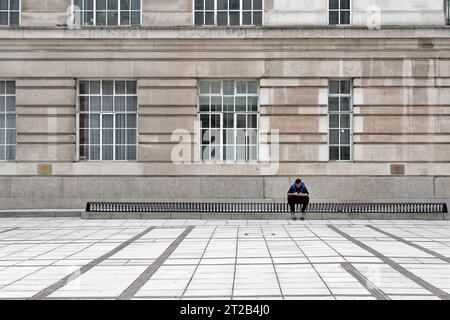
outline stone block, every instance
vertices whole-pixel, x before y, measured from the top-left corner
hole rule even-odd
[[[187,213],[179,212],[174,212],[176,213],[171,213],[170,216],[171,219],[194,219],[198,220],[202,219],[202,213],[193,213],[185,212]]]
[[[37,212],[23,211],[25,212],[20,212],[18,213],[20,216],[34,218],[52,217],[55,217],[55,213],[53,212]]]
[[[192,19],[193,19],[191,11],[182,12],[170,11],[171,12],[158,11],[156,12],[143,12],[143,24],[146,26],[152,26],[159,27],[166,26],[170,27],[175,26],[192,26]],[[158,2],[158,5],[162,3],[164,2]]]
[[[134,177],[132,180],[132,188],[134,197],[145,199],[159,199],[163,198],[168,199],[186,199],[201,198],[202,194],[200,188],[200,178],[182,177]]]
[[[396,201],[404,199],[430,199],[434,198],[433,189],[433,177],[374,177],[351,177],[335,176],[331,177],[319,176],[312,177],[308,176],[301,179],[305,182],[312,199],[323,200],[327,202],[365,202]],[[296,179],[292,176],[291,181]]]
[[[91,213],[84,211],[82,212],[81,213],[80,218],[86,220],[92,219],[91,218]]]
[[[0,218],[13,218],[18,217],[17,214],[18,213],[12,212],[0,212]]]
[[[310,88],[297,87],[299,88],[285,87],[283,88],[261,88],[261,105],[288,105],[301,106],[299,105],[307,106],[316,105],[320,104],[318,98],[319,100],[319,88],[309,87]]]
[[[103,219],[107,220],[111,219],[111,213],[105,212],[99,212],[95,213],[88,213],[86,216],[91,220],[103,220]]]
[[[384,161],[397,162],[444,162],[450,159],[450,145],[446,144],[425,144],[394,144],[390,145],[386,144],[377,144],[355,145],[354,150],[354,157],[355,161],[374,162]]]
[[[139,161],[146,162],[167,162],[178,161],[181,156],[184,161],[194,161],[195,159],[196,148],[194,143],[180,144],[173,142],[171,143],[143,144],[144,143],[139,144]]]
[[[440,116],[431,114],[422,114],[424,115],[406,116],[393,115],[385,116],[375,115],[377,116],[364,117],[363,124],[363,133],[382,133],[401,134],[410,133],[415,134],[428,133],[449,133],[450,130],[446,124],[450,123],[450,117],[443,115]]]
[[[63,78],[57,79],[49,79],[31,78],[27,78],[25,79],[17,79],[16,82],[16,88],[27,87],[36,87],[54,89],[54,87],[62,88],[63,87],[68,87],[73,89],[71,90],[75,90],[76,84],[76,83],[75,79],[71,78],[61,79]]]
[[[355,220],[383,220],[383,213],[352,213],[352,219]]]
[[[266,199],[273,199],[277,198],[286,199],[287,197],[287,191],[289,190],[290,186],[293,182],[287,177],[263,177],[264,197]]]
[[[305,220],[323,220],[322,213],[306,213],[305,218]],[[301,217],[301,214],[299,214],[295,215],[299,218]]]
[[[233,214],[229,213],[201,213],[201,219],[204,220],[228,220],[233,219]]]
[[[261,214],[261,219],[264,220],[290,220],[292,217],[293,216],[289,213],[265,213]]]
[[[2,176],[4,177],[0,177],[0,198],[7,198],[11,196],[11,193],[12,177],[8,177]]]
[[[231,199],[263,199],[263,189],[262,187],[263,177],[200,177],[200,191],[202,198]]]
[[[76,97],[76,90],[73,88],[50,88],[46,89],[36,88],[18,88],[16,94],[16,103],[18,106],[31,105],[75,105]]]
[[[48,134],[75,134],[76,130],[75,121],[74,115],[51,117],[44,115],[36,115],[22,116],[19,114],[17,118],[17,130],[18,134],[24,133],[31,134],[29,133]]]
[[[435,198],[438,199],[449,199],[450,197],[450,177],[436,177],[434,181],[435,193]],[[450,209],[449,203],[447,203]]]
[[[321,115],[316,115],[308,116],[305,120],[305,117],[301,115],[279,116],[272,115],[266,119],[268,119],[271,129],[278,129],[280,132],[280,134],[287,133],[298,133],[296,134],[304,133],[308,134],[317,133],[319,130],[319,124]],[[265,118],[266,116],[262,117]]]
[[[444,220],[444,214],[442,213],[413,213],[412,215],[412,219],[415,220]]]
[[[19,161],[67,161],[71,162],[75,160],[76,153],[75,149],[75,145],[67,144],[18,144],[16,150],[16,160]]]
[[[321,155],[324,145],[325,147],[325,152],[328,147],[326,145],[308,144],[279,144],[279,153],[280,161],[300,162],[307,161],[312,162],[316,162],[323,161]]]
[[[124,219],[128,220],[135,219],[141,219],[141,214],[138,212],[112,212],[110,215],[110,219]]]
[[[82,211],[71,211],[67,212],[61,211],[59,211],[54,213],[54,216],[60,218],[81,218],[81,215]]]
[[[259,214],[240,213],[239,213],[233,213],[231,216],[230,220],[261,220],[261,215]]]
[[[133,178],[129,177],[102,177],[79,177],[78,191],[79,197],[86,198],[108,198],[117,202],[117,198],[132,199],[135,197],[132,191],[132,185]]]
[[[62,180],[57,177],[13,177],[11,183],[11,198],[35,198],[39,199],[44,198],[58,198],[62,197]]]
[[[168,116],[164,117],[158,116],[141,116],[139,119],[139,134],[148,134],[163,133],[172,134],[175,130],[184,129],[190,132],[194,132],[194,126],[197,119],[196,115],[191,116]]]
[[[383,213],[383,220],[412,220],[413,218],[413,214],[411,213]]]
[[[325,79],[315,78],[277,78],[264,78],[260,80],[260,87],[282,87],[280,88],[289,87],[327,87],[329,82]]]
[[[144,12],[149,11],[167,11],[171,12],[184,11],[189,11],[192,9],[192,5],[191,1],[187,0],[167,0],[163,2],[145,1],[143,1],[142,5],[142,9]]]
[[[154,105],[158,106],[167,105],[197,105],[197,92],[196,88],[189,89],[179,88],[166,88],[162,89],[150,88],[142,88],[139,93],[138,100],[138,105]]]
[[[198,80],[194,78],[190,79],[183,78],[173,79],[155,79],[148,78],[144,79],[140,79],[137,81],[138,85],[139,88],[144,87],[191,87],[196,89],[197,87],[197,82]]]
[[[156,213],[158,212],[151,213],[147,212],[143,212],[140,214],[140,218],[143,219],[149,220],[156,219],[169,219],[171,218],[171,214],[169,213]]]
[[[352,218],[352,214],[350,213],[322,213],[322,219],[325,220],[351,220]]]

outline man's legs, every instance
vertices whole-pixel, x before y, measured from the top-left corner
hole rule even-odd
[[[306,213],[305,212],[309,203],[309,197],[305,196],[306,197],[301,197],[301,198],[302,210],[301,208],[302,213]]]
[[[292,213],[295,213],[295,204],[297,204],[301,203],[300,197],[296,196],[288,196],[288,203],[290,207],[290,209]]]

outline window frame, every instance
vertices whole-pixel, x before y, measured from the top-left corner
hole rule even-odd
[[[231,164],[235,165],[244,164],[255,164],[259,163],[260,155],[259,157],[260,147],[260,130],[261,126],[260,121],[261,112],[260,97],[260,79],[253,79],[247,78],[243,79],[231,78],[223,78],[219,79],[215,78],[199,78],[197,81],[197,118],[198,128],[196,141],[197,147],[197,153],[200,163],[205,164]],[[233,113],[233,118],[234,144],[232,145],[234,148],[234,153],[233,160],[225,160],[223,150],[224,146],[230,146],[230,144],[224,144],[223,141],[224,140],[223,131],[230,128],[224,128],[223,96],[224,98],[223,89],[223,81],[235,81],[235,93],[233,97],[245,96],[246,97],[256,96],[258,101],[257,106],[257,111],[247,112],[240,111],[226,112],[224,113]],[[236,119],[238,114],[256,115],[256,144],[246,144],[246,147],[252,146],[256,146],[256,158],[251,160],[237,160],[237,153],[236,151],[237,147],[242,145],[237,144],[237,132],[238,128]],[[206,114],[208,115],[215,114],[220,114],[220,159],[216,160],[212,159],[203,159],[202,148],[204,145],[202,142],[202,135],[201,116]],[[220,95],[216,94],[222,98],[222,111],[200,111],[200,81],[218,81],[222,82]],[[248,93],[239,95],[236,94],[236,81],[253,81],[257,82],[257,90],[256,94],[248,95]],[[209,93],[208,97],[215,96],[210,94]],[[245,130],[249,129],[247,124]]]
[[[327,142],[328,162],[333,163],[354,163],[354,139],[353,134],[354,130],[353,119],[354,115],[353,94],[353,85],[354,79],[348,78],[328,78],[327,97]],[[349,125],[350,135],[349,143],[350,151],[349,150],[350,160],[333,159],[333,161],[330,156],[330,147],[335,146],[339,147],[339,158],[341,158],[341,153],[340,148],[343,146],[348,146],[345,144],[341,144],[340,141],[340,116],[339,119],[339,144],[331,144],[330,141],[331,136],[330,133],[330,115],[334,114],[340,115],[344,114],[348,114],[349,118],[350,126]],[[330,112],[329,107],[329,97],[350,97],[350,109],[348,112],[336,111]],[[350,81],[350,94],[341,94],[339,91],[339,94],[330,94],[330,81]]]
[[[446,24],[448,27],[450,24],[450,0],[444,0],[444,8]]]
[[[96,4],[96,0],[93,0],[93,14],[94,24],[90,25],[86,24],[84,24],[83,16],[80,17],[80,27],[84,28],[88,27],[95,28],[135,28],[142,27],[143,25],[143,0],[139,0],[140,2],[140,23],[137,25],[131,25],[133,24],[126,25],[122,25],[120,24],[121,18],[121,0],[117,0],[118,4],[118,24],[116,25],[107,25],[109,24],[102,25],[98,25],[97,22],[96,15],[97,11]],[[71,0],[71,8],[72,10],[71,15],[72,19],[74,19],[75,13],[75,8],[74,1],[76,0]],[[87,10],[81,10],[81,8],[80,7],[80,12],[85,11]],[[130,24],[131,22],[131,15],[130,17]]]
[[[195,0],[192,0],[192,26],[200,28],[212,27],[235,28],[255,28],[264,26],[265,0],[261,0],[262,4],[261,10],[256,10],[256,12],[261,11],[262,16],[261,17],[261,25],[242,25],[243,17],[243,11],[247,12],[250,10],[243,10],[243,0],[239,0],[240,4],[239,15],[239,25],[217,25],[217,12],[218,14],[217,5],[217,0],[214,0],[214,25],[204,25],[206,24],[198,25],[195,24],[195,16],[196,12],[195,5]],[[201,12],[205,12],[204,8]],[[250,11],[253,13],[253,9]],[[253,1],[252,4],[253,7]],[[212,10],[207,10],[210,11]],[[252,19],[253,21],[253,16]]]
[[[345,27],[352,26],[353,24],[353,0],[349,0],[350,4],[349,14],[350,12],[349,24],[341,24],[340,21],[340,15],[341,11],[347,11],[347,9],[341,10],[340,5],[340,0],[338,0],[339,5],[339,9],[330,9],[330,1],[332,0],[328,0],[327,3],[327,24],[328,26],[341,27]],[[331,24],[330,21],[330,12],[332,11],[337,11],[339,14],[339,23],[337,24]]]
[[[139,100],[138,102],[139,93],[138,80],[134,78],[108,78],[81,78],[77,79],[76,84],[76,162],[91,163],[101,162],[112,163],[134,163],[139,162]],[[113,160],[101,160],[103,159],[96,160],[84,159],[80,159],[80,98],[80,83],[84,81],[100,81],[102,84],[102,81],[114,81],[114,85],[116,81],[136,81],[136,96],[137,100],[136,111],[136,160],[114,160],[116,152],[115,151],[116,146],[115,135],[116,126],[115,121],[115,111],[109,112],[99,112],[100,116],[100,147],[100,158],[102,158],[102,127],[103,115],[113,115]],[[114,89],[113,93],[115,93],[115,84]],[[117,95],[113,94],[113,98]],[[91,96],[90,95],[83,95],[85,96]],[[101,94],[100,97],[104,97]],[[126,111],[124,114],[128,114]]]
[[[17,81],[9,79],[0,79],[0,82],[5,82],[5,93],[0,93],[1,98],[5,97],[5,111],[1,112],[0,110],[0,114],[5,116],[5,127],[0,129],[5,132],[4,141],[0,142],[0,145],[5,147],[5,155],[4,159],[0,158],[0,163],[17,162],[17,101]],[[15,135],[15,144],[7,144],[7,133],[6,135],[7,129],[12,130],[6,126],[7,120],[7,115],[12,113],[15,117],[15,129],[14,127]],[[13,96],[15,101],[14,112],[10,112],[6,111],[6,97]],[[14,82],[14,95],[6,93],[6,82]],[[7,154],[6,149],[7,146],[14,146],[14,159],[8,159],[6,155]]]
[[[20,27],[22,23],[21,19],[22,17],[22,0],[17,0],[19,1],[18,18],[19,16],[18,24],[16,25],[11,25],[11,19],[10,15],[11,13],[10,4],[10,0],[8,0],[8,10],[1,12],[7,12],[8,14],[8,24],[6,25],[1,25],[0,23],[0,28],[9,28]],[[15,10],[13,10],[13,12],[18,12]]]

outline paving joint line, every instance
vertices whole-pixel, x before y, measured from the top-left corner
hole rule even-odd
[[[293,238],[289,231],[287,230],[285,226],[283,226],[284,229],[291,239],[291,241],[293,241],[297,247],[308,261],[310,265],[316,273],[326,287],[332,297],[335,299],[335,296],[328,285],[325,281],[322,276],[317,270],[314,265],[311,261],[310,259],[301,248],[298,244]]]
[[[450,295],[446,292],[436,287],[430,283],[419,277],[391,259],[381,253],[358,240],[354,238],[345,232],[341,231],[336,227],[332,225],[328,225],[329,228],[360,247],[371,253],[380,259],[392,268],[404,276],[417,284],[423,288],[444,300],[450,300]]]
[[[8,255],[1,257],[4,258],[5,258],[12,255],[23,252],[31,248],[35,247],[44,243],[44,241],[36,240],[30,240],[32,241],[36,241],[36,243],[29,243],[29,246],[26,247],[21,250],[7,254]],[[53,231],[55,230],[53,228],[53,230],[46,232],[43,234],[42,234],[38,236],[43,236],[47,235]],[[19,262],[13,265],[14,266],[19,263],[23,262],[23,260],[20,261],[22,262]],[[38,228],[37,230],[39,230]]]
[[[195,227],[194,226],[190,226],[183,231],[181,235],[176,238],[172,243],[152,264],[126,289],[117,297],[117,300],[128,300],[134,297],[135,295],[142,287],[161,266],[169,257],[186,237]]]
[[[388,295],[381,290],[381,289],[377,287],[349,262],[344,262],[346,263],[341,263],[341,266],[351,275],[365,288],[378,300],[391,300]]]
[[[261,231],[266,247],[270,257],[271,261],[270,265],[271,265],[275,273],[281,296],[284,301],[284,296],[283,291],[279,278],[278,273],[275,267],[275,265],[272,254],[271,255],[270,249],[268,244],[267,239],[264,234],[263,226],[260,226]]]
[[[89,245],[81,249],[70,254],[63,258],[58,259],[55,262],[50,265],[54,266],[57,263],[62,262],[60,261],[75,260],[88,260],[90,259],[86,259],[74,258],[76,259],[71,258],[71,257],[80,253],[98,244],[108,243],[120,243],[120,240],[117,241],[105,242],[106,237],[93,242],[91,241],[86,240],[85,242],[79,243],[73,241],[75,240],[70,240],[70,242],[64,244],[66,245],[81,244],[89,244]],[[82,239],[97,233],[109,229],[106,227],[101,227],[97,230],[90,233],[89,233],[81,238]],[[110,237],[121,233],[124,229],[121,229],[111,235],[110,236]]]
[[[194,271],[180,297],[181,299],[184,296],[188,288],[191,283],[194,276],[198,269],[205,254],[213,237],[213,236],[216,231],[218,227],[216,226],[213,231],[203,251],[202,255],[199,259],[199,261],[196,265],[196,267]],[[172,265],[176,265],[178,264],[174,264]]]
[[[233,280],[232,287],[231,298],[232,300],[234,296],[236,277],[237,266],[238,258],[238,254],[239,238],[239,234],[241,226],[239,225],[237,226],[236,235],[236,245],[234,261],[234,265]]]
[[[412,234],[416,237],[418,237],[425,241],[434,242],[442,244],[446,246],[448,246],[444,243],[441,242],[443,241],[434,240],[436,239],[436,235],[432,238],[429,236],[424,236],[416,232],[410,231],[411,227],[418,228],[419,226],[403,226],[401,227],[391,226],[391,228],[396,228],[407,232]],[[447,239],[446,235],[436,232],[438,237],[442,237],[443,239]],[[428,231],[431,232],[433,231],[424,226],[420,226],[423,230],[424,229]],[[383,227],[387,227],[385,226],[380,226]]]
[[[432,250],[426,248],[407,240],[395,235],[370,225],[366,226],[373,230],[381,233],[398,241],[413,247],[424,252],[428,254],[444,261],[448,263],[450,263],[450,258],[442,255]]]
[[[42,267],[38,269],[4,286],[2,289],[7,289],[7,287],[15,284],[18,282],[23,280],[28,277],[33,275],[38,272],[48,267],[54,266],[54,264],[63,259],[58,259],[52,263],[51,264],[42,266],[42,265],[37,266],[37,265],[34,267]],[[62,244],[50,250],[40,254],[34,257],[38,257],[42,255],[42,254],[46,254],[58,249],[59,249],[65,246],[67,244]],[[15,264],[10,267],[16,266],[14,267],[25,267],[32,266],[34,265],[30,265],[20,266],[17,264],[32,260],[36,260],[32,257]],[[46,241],[42,242],[40,242],[35,245],[40,245],[45,243]],[[40,259],[43,260],[52,260],[50,259]],[[67,233],[70,234],[74,232],[72,232]],[[68,235],[66,234],[64,235],[60,235],[63,236]]]
[[[1,287],[1,289],[7,289],[8,286],[11,286],[23,280],[28,277],[32,276],[42,270],[48,267],[53,266],[53,263],[56,263],[56,261],[49,265],[23,265],[19,266],[18,264],[27,261],[31,260],[29,259],[18,262],[10,266],[4,268],[1,270],[11,267],[18,267],[16,268],[25,267],[34,267],[38,268],[38,269],[12,282],[7,284],[7,285]],[[65,245],[62,245],[54,249],[56,249],[61,247]],[[53,250],[53,249],[49,251],[49,252]]]
[[[341,266],[350,274],[366,289],[378,300],[391,300],[382,290],[378,288],[372,283],[362,274],[349,262],[347,258],[339,252],[326,241],[319,236],[307,226],[306,228],[330,248],[343,258],[347,262],[340,263]],[[376,264],[372,262],[371,264]]]
[[[14,228],[10,228],[5,230],[0,231],[0,234],[16,230],[21,229],[20,227],[12,227]]]
[[[137,235],[124,242],[115,248],[111,250],[107,253],[93,260],[89,263],[56,282],[48,287],[42,290],[30,298],[30,300],[44,299],[64,286],[70,282],[76,279],[83,274],[87,272],[105,260],[112,256],[132,243],[151,231],[156,228],[152,226],[146,229]]]

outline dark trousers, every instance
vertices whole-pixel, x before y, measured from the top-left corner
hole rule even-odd
[[[305,212],[309,203],[309,197],[307,196],[288,196],[288,203],[290,207],[291,211],[291,212],[295,212],[295,204],[301,204],[302,206],[301,212]]]

